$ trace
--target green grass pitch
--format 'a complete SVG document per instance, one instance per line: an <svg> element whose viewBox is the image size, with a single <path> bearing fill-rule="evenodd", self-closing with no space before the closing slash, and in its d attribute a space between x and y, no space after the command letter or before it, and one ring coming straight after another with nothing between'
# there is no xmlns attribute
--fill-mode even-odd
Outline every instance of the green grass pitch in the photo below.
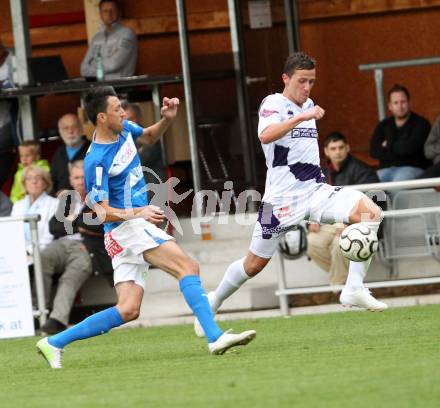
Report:
<svg viewBox="0 0 440 408"><path fill-rule="evenodd" d="M204 341L195 337L190 325L145 329L116 330L106 335L72 344L66 348L63 370L51 370L35 350L36 338L17 339L0 341L0 407L94 407L185 407L189 408L204 407L357 407L379 408L384 407L440 407L440 305L387 310L383 313L344 313L226 322L221 323L224 328L233 327L236 331L251 328L257 329L257 339L248 346L222 356L209 356Z"/></svg>

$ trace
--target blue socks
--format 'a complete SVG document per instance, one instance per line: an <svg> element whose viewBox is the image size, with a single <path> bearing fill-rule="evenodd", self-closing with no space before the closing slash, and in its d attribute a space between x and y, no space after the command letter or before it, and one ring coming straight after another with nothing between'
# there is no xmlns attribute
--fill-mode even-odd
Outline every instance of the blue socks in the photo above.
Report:
<svg viewBox="0 0 440 408"><path fill-rule="evenodd" d="M111 307L91 316L74 326L62 332L48 338L49 344L58 348L62 348L74 341L88 338L100 335L106 333L111 329L119 326L124 323L116 307ZM187 303L199 321L205 333L209 343L216 341L223 333L214 320L214 316L212 312L205 292L201 285L200 278L196 275L188 275L179 281L180 289Z"/></svg>
<svg viewBox="0 0 440 408"><path fill-rule="evenodd" d="M62 348L74 341L92 337L106 333L111 329L119 326L124 323L116 307L112 307L92 315L76 325L62 332L48 338L48 343L53 346L58 348Z"/></svg>
<svg viewBox="0 0 440 408"><path fill-rule="evenodd" d="M209 343L215 342L223 333L214 320L214 316L212 312L205 292L201 285L200 278L196 275L188 275L181 279L179 283L180 289L187 303L199 321L205 333Z"/></svg>

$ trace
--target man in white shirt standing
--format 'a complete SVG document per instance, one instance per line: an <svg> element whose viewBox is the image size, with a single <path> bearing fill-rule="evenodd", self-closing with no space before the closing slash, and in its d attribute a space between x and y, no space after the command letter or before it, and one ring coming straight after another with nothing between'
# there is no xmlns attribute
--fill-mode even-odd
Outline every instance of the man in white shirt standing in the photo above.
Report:
<svg viewBox="0 0 440 408"><path fill-rule="evenodd" d="M103 69L103 79L112 79L131 76L135 73L137 57L137 40L136 35L132 29L122 25L120 21L120 6L118 0L101 0L99 4L99 10L101 19L103 24L101 30L93 37L88 50L81 64L81 76L86 77L97 77L97 68ZM99 67L100 63L103 66Z"/></svg>
<svg viewBox="0 0 440 408"><path fill-rule="evenodd" d="M309 96L316 79L315 61L303 53L293 53L286 61L282 76L284 87L283 92L270 95L263 100L259 110L258 136L266 158L267 172L265 190L249 250L245 257L232 263L227 269L223 278L216 290L207 294L213 313L217 310L223 302L248 280L262 271L276 251L280 237L305 219L317 223L329 223L340 222L348 224L362 222L377 233L382 217L381 209L362 193L352 189L333 186L325 183L325 179L320 167L316 122L324 116L325 111L313 103ZM360 307L375 311L386 310L387 305L376 300L365 287L363 281L370 264L371 259L365 262L350 262L349 271L346 284L341 294L340 300L343 305ZM197 335L202 334L196 319L195 330Z"/></svg>

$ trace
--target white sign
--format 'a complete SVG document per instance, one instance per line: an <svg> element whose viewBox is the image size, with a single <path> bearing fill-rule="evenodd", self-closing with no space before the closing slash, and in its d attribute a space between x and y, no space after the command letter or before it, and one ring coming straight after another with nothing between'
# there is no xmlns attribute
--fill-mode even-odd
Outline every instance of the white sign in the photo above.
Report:
<svg viewBox="0 0 440 408"><path fill-rule="evenodd" d="M26 257L23 221L0 222L0 338L6 338L30 336L35 336L29 276Z"/></svg>
<svg viewBox="0 0 440 408"><path fill-rule="evenodd" d="M248 2L250 26L251 29L260 28L265 28L272 27L272 21L270 4L270 0L255 0Z"/></svg>

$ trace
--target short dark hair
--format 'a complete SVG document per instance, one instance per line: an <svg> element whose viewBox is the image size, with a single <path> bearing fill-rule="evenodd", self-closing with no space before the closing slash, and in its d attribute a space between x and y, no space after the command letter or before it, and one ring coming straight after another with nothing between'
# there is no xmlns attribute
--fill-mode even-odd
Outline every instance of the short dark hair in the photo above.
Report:
<svg viewBox="0 0 440 408"><path fill-rule="evenodd" d="M101 8L102 4L107 3L112 3L116 4L117 8L120 10L121 10L120 1L118 0L100 0L99 5L99 9Z"/></svg>
<svg viewBox="0 0 440 408"><path fill-rule="evenodd" d="M110 96L118 97L115 91L112 86L102 86L100 87L92 88L86 95L84 99L85 109L88 118L96 127L97 119L97 115L102 112L106 112L107 108L107 101Z"/></svg>
<svg viewBox="0 0 440 408"><path fill-rule="evenodd" d="M343 141L345 143L343 144L348 144L348 141L345 135L344 136L341 132L335 131L333 132L332 132L325 137L323 143L324 147L327 147L330 143L339 141Z"/></svg>
<svg viewBox="0 0 440 408"><path fill-rule="evenodd" d="M294 74L296 70L310 70L314 69L316 65L316 61L307 55L301 52L297 52L289 55L289 56L286 60L283 71L283 73L287 74L289 77Z"/></svg>
<svg viewBox="0 0 440 408"><path fill-rule="evenodd" d="M410 94L407 88L404 86L400 84L394 84L390 89L387 94L388 100L390 100L391 94L394 93L401 92L405 94L408 100L410 100Z"/></svg>

